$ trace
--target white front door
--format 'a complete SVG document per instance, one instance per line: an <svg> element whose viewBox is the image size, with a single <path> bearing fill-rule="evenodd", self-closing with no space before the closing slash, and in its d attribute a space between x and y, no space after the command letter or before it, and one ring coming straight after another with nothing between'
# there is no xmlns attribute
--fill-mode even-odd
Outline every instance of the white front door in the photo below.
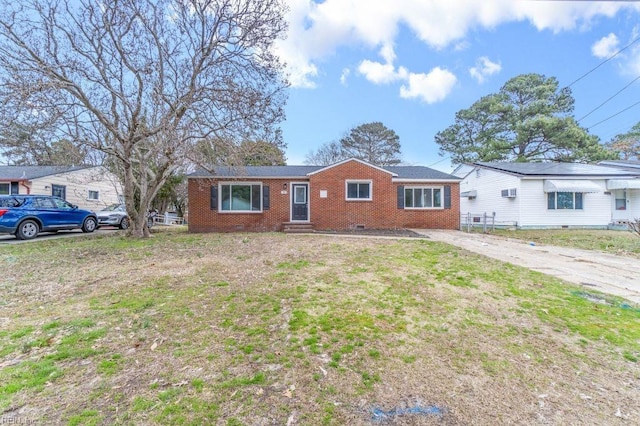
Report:
<svg viewBox="0 0 640 426"><path fill-rule="evenodd" d="M612 191L613 201L613 211L612 218L614 222L619 221L625 221L630 219L629 212L629 208L628 189L617 189Z"/></svg>

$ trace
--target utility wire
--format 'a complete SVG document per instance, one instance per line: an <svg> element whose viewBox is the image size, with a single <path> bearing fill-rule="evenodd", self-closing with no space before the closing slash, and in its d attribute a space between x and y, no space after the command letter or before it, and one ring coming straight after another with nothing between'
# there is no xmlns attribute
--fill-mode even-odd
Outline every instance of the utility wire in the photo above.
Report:
<svg viewBox="0 0 640 426"><path fill-rule="evenodd" d="M628 44L624 47L616 52L589 71L565 87L569 88L593 72L603 65L611 60L640 40L640 36L639 36L633 40Z"/></svg>
<svg viewBox="0 0 640 426"><path fill-rule="evenodd" d="M427 167L431 167L436 165L446 160L450 160L451 158L452 157L448 156L444 158L427 166Z"/></svg>
<svg viewBox="0 0 640 426"><path fill-rule="evenodd" d="M630 109L638 105L640 105L640 101L637 102L616 113L594 124L590 126L587 130L590 130L600 124L605 122Z"/></svg>
<svg viewBox="0 0 640 426"><path fill-rule="evenodd" d="M640 80L640 75L637 77L617 92L613 95L611 96L599 105L590 111L585 115L576 121L580 122L591 114L599 109L615 97L634 83L639 80Z"/></svg>

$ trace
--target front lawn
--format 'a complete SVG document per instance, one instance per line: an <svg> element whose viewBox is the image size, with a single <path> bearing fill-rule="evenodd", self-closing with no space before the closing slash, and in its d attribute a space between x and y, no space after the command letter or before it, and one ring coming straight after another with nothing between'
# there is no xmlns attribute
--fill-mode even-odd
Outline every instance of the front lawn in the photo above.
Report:
<svg viewBox="0 0 640 426"><path fill-rule="evenodd" d="M157 233L149 240L130 240L117 236L53 240L0 247L0 418L51 424L175 424L268 425L463 424L631 424L640 422L638 383L640 372L640 310L626 301L565 284L559 280L425 239L401 240L331 236L269 234L190 234Z"/></svg>
<svg viewBox="0 0 640 426"><path fill-rule="evenodd" d="M599 230L577 229L551 229L529 230L508 230L496 229L492 234L529 241L539 244L543 244L591 250L598 250L613 254L640 258L640 237L628 231Z"/></svg>

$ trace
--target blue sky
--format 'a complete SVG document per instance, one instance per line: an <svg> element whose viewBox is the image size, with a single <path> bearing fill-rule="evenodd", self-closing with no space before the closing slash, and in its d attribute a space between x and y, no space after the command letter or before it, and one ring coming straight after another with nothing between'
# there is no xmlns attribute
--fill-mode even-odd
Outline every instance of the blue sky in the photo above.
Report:
<svg viewBox="0 0 640 426"><path fill-rule="evenodd" d="M405 162L449 171L453 168L447 158L439 155L433 136L453 123L456 111L469 107L482 96L497 92L508 79L524 73L538 73L557 78L561 86L567 86L640 37L640 1L440 0L286 0L289 5L289 37L277 45L278 53L287 64L291 83L286 122L282 123L288 164L302 164L307 153L327 142L338 140L353 127L367 122L380 121L399 135ZM640 40L571 86L575 102L575 118L581 118L640 76L640 44ZM640 103L623 112L627 108L640 101L640 83L639 79L579 123L605 142L640 121Z"/></svg>

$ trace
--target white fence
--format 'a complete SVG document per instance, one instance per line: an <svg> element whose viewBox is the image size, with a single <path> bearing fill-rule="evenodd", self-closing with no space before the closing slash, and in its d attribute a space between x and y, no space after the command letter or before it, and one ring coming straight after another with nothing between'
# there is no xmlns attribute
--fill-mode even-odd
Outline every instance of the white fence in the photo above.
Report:
<svg viewBox="0 0 640 426"><path fill-rule="evenodd" d="M501 228L512 228L517 227L517 222L512 221L502 222L496 221L496 213L489 214L485 212L483 213L469 213L461 213L460 228L463 231L470 232L476 229L481 229L485 233L492 232L496 227Z"/></svg>
<svg viewBox="0 0 640 426"><path fill-rule="evenodd" d="M184 225L185 222L183 217L179 217L168 213L163 214L165 215L158 215L154 216L153 220L155 225Z"/></svg>

